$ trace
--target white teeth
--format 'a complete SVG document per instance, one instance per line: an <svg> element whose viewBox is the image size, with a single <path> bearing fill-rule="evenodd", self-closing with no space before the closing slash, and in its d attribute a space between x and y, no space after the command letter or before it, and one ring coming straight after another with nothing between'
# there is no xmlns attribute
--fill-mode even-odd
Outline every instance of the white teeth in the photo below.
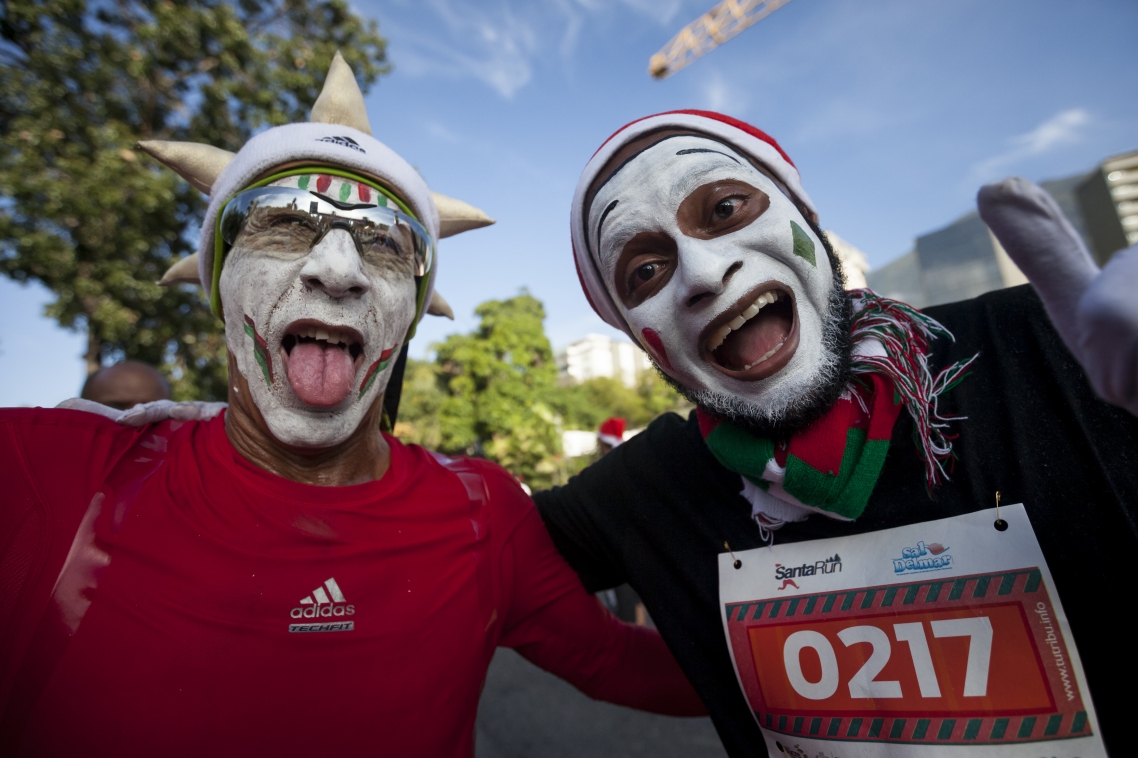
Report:
<svg viewBox="0 0 1138 758"><path fill-rule="evenodd" d="M725 339L732 330L731 325L725 325L713 334L709 344L710 350L715 350Z"/></svg>
<svg viewBox="0 0 1138 758"><path fill-rule="evenodd" d="M744 367L744 371L749 369L765 361L774 355L785 343L781 342L757 360L750 364Z"/></svg>
<svg viewBox="0 0 1138 758"><path fill-rule="evenodd" d="M749 320L758 314L762 308L776 301L779 296L773 291L769 291L762 294L739 315L723 326L710 337L708 344L709 352L717 349L731 332L740 328ZM751 365L757 365L771 356L782 345L781 344Z"/></svg>
<svg viewBox="0 0 1138 758"><path fill-rule="evenodd" d="M346 347L350 345L351 340L349 332L344 332L334 329L327 329L315 326L306 326L295 330L294 335L299 338L308 338L327 341L329 345L342 345Z"/></svg>

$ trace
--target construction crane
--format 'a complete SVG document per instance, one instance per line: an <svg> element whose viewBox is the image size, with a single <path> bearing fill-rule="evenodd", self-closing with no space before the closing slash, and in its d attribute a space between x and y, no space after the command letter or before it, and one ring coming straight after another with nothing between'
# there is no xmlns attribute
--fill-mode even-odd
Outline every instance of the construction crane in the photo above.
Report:
<svg viewBox="0 0 1138 758"><path fill-rule="evenodd" d="M649 59L649 73L659 80L675 73L785 5L790 0L723 0L709 11L685 27L666 45Z"/></svg>

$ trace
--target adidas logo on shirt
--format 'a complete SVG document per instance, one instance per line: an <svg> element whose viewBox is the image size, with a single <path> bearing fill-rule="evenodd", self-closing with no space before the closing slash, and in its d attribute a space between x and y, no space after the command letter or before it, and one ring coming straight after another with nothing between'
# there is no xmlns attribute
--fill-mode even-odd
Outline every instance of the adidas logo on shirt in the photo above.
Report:
<svg viewBox="0 0 1138 758"><path fill-rule="evenodd" d="M301 599L298 606L290 610L290 616L295 619L320 619L349 616L355 614L355 606L347 603L345 596L334 578L329 578L309 595ZM354 630L354 621L342 621L329 623L297 623L289 625L289 632L333 632Z"/></svg>

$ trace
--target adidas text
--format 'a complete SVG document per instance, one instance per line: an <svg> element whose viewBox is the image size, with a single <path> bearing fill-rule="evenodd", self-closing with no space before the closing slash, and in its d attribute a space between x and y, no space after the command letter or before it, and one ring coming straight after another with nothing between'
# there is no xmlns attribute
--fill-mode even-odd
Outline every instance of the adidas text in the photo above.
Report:
<svg viewBox="0 0 1138 758"><path fill-rule="evenodd" d="M290 615L293 619L306 618L321 618L347 616L354 615L355 611L355 605L347 604L349 605L331 605L299 607L295 607L291 610Z"/></svg>

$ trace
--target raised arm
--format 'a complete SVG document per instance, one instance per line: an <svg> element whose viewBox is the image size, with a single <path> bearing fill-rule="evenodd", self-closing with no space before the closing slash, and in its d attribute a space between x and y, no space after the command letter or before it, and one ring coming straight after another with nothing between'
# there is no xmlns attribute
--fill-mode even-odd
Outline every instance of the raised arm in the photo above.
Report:
<svg viewBox="0 0 1138 758"><path fill-rule="evenodd" d="M1101 271L1055 201L1042 188L1025 179L1014 177L982 187L977 199L980 215L1038 292L1057 331L1085 371L1096 394L1138 416L1138 287L1138 245L1117 253Z"/></svg>
<svg viewBox="0 0 1138 758"><path fill-rule="evenodd" d="M592 698L655 713L674 716L701 716L707 712L657 631L624 623L603 608L597 599L585 591L577 575L558 554L535 509L530 506L529 513L519 523L503 553L502 576L507 598L511 598L500 645L514 648L531 662L567 681Z"/></svg>

